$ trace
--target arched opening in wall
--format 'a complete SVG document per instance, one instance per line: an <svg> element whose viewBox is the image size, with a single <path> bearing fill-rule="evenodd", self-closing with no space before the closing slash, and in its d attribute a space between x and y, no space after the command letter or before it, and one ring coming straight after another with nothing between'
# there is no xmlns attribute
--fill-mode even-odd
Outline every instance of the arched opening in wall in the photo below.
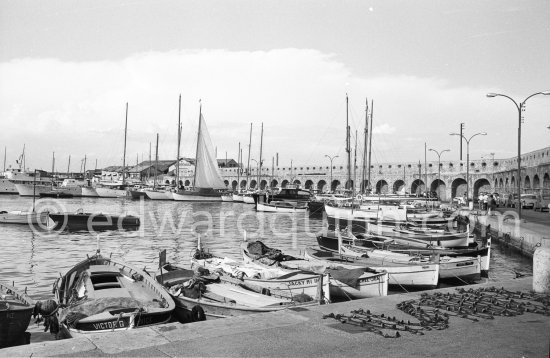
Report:
<svg viewBox="0 0 550 358"><path fill-rule="evenodd" d="M247 181L245 180L241 180L240 187L242 189L246 188L247 186Z"/></svg>
<svg viewBox="0 0 550 358"><path fill-rule="evenodd" d="M229 181L228 180L224 180L224 183L227 188L229 185Z"/></svg>
<svg viewBox="0 0 550 358"><path fill-rule="evenodd" d="M298 187L302 186L301 185L301 181L296 179L297 180L294 180L293 184Z"/></svg>
<svg viewBox="0 0 550 358"><path fill-rule="evenodd" d="M393 192L396 193L404 194L405 192L405 184L403 180L399 179L400 180L396 180L393 185Z"/></svg>
<svg viewBox="0 0 550 358"><path fill-rule="evenodd" d="M190 185L190 181L189 180L185 180L184 186L185 184L185 186L189 186Z"/></svg>
<svg viewBox="0 0 550 358"><path fill-rule="evenodd" d="M184 185L182 180L179 180L178 187L180 188Z"/></svg>
<svg viewBox="0 0 550 358"><path fill-rule="evenodd" d="M320 180L317 184L317 189L321 192L323 192L326 185L327 184L326 181L322 180Z"/></svg>
<svg viewBox="0 0 550 358"><path fill-rule="evenodd" d="M233 190L237 190L238 182L235 180L233 180L232 183L232 188Z"/></svg>
<svg viewBox="0 0 550 358"><path fill-rule="evenodd" d="M487 179L483 178L482 178L480 179L479 179L474 182L473 193L473 198L477 198L481 192L488 193L492 193L493 191L490 183Z"/></svg>
<svg viewBox="0 0 550 358"><path fill-rule="evenodd" d="M501 177L499 180L499 187L501 190L505 187L502 186L505 184L503 184L503 180Z"/></svg>
<svg viewBox="0 0 550 358"><path fill-rule="evenodd" d="M273 188L277 187L278 183L278 181L274 179L271 181L271 188Z"/></svg>
<svg viewBox="0 0 550 358"><path fill-rule="evenodd" d="M341 185L340 181L336 180L333 180L331 184L331 191L333 192Z"/></svg>
<svg viewBox="0 0 550 358"><path fill-rule="evenodd" d="M493 186L495 189L495 191L498 187L498 178L495 178L494 182L494 186Z"/></svg>
<svg viewBox="0 0 550 358"><path fill-rule="evenodd" d="M538 175L536 173L533 178L533 188L535 189L539 189L540 187L540 180Z"/></svg>
<svg viewBox="0 0 550 358"><path fill-rule="evenodd" d="M250 188L252 189L256 188L257 183L256 180L252 179L254 180L251 180L250 184Z"/></svg>
<svg viewBox="0 0 550 358"><path fill-rule="evenodd" d="M286 188L289 182L289 181L285 179L286 180L283 180L281 184L281 188Z"/></svg>
<svg viewBox="0 0 550 358"><path fill-rule="evenodd" d="M531 181L529 176L526 176L524 182L524 188L526 189L530 189L531 187Z"/></svg>
<svg viewBox="0 0 550 358"><path fill-rule="evenodd" d="M505 180L505 190L508 191L509 189L510 183L509 185L509 180L507 177Z"/></svg>
<svg viewBox="0 0 550 358"><path fill-rule="evenodd" d="M546 172L543 178L543 188L550 188L550 175L547 173Z"/></svg>
<svg viewBox="0 0 550 358"><path fill-rule="evenodd" d="M511 179L510 186L511 188L515 188L515 178L513 175Z"/></svg>
<svg viewBox="0 0 550 358"><path fill-rule="evenodd" d="M260 190L264 190L265 189L267 185L267 181L265 180L261 180L260 185Z"/></svg>
<svg viewBox="0 0 550 358"><path fill-rule="evenodd" d="M170 184L173 185L175 185L176 181L175 179L173 180L171 180Z"/></svg>
<svg viewBox="0 0 550 358"><path fill-rule="evenodd" d="M376 193L379 194L384 194L388 193L388 183L384 180L379 180L376 184Z"/></svg>
<svg viewBox="0 0 550 358"><path fill-rule="evenodd" d="M171 180L165 180L165 184L169 185L170 183L171 185L170 181Z"/></svg>
<svg viewBox="0 0 550 358"><path fill-rule="evenodd" d="M459 197L464 198L466 191L467 184L465 179L461 178L457 178L451 182L451 196L452 198Z"/></svg>
<svg viewBox="0 0 550 358"><path fill-rule="evenodd" d="M419 179L417 179L413 181L411 185L411 193L415 194L418 196L420 196L425 190L425 183L421 180Z"/></svg>
<svg viewBox="0 0 550 358"><path fill-rule="evenodd" d="M368 180L363 180L361 184L360 190L364 193L367 192L368 186L369 188Z"/></svg>
<svg viewBox="0 0 550 358"><path fill-rule="evenodd" d="M306 190L312 189L313 183L313 181L311 180L307 180L305 183L305 189L308 189Z"/></svg>
<svg viewBox="0 0 550 358"><path fill-rule="evenodd" d="M354 183L352 179L351 179L347 181L346 180L345 188L348 189L352 189L354 185Z"/></svg>
<svg viewBox="0 0 550 358"><path fill-rule="evenodd" d="M435 192L438 198L442 201L447 201L446 189L446 185L443 180L437 179L431 183L430 187L430 191Z"/></svg>

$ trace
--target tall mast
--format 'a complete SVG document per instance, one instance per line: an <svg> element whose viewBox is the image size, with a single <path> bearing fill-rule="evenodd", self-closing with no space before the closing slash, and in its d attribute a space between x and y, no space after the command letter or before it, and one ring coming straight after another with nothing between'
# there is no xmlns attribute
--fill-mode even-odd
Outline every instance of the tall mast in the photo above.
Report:
<svg viewBox="0 0 550 358"><path fill-rule="evenodd" d="M269 184L269 188L271 188L273 183L274 173L275 162L275 158L273 156L272 158L272 165L271 176L271 180Z"/></svg>
<svg viewBox="0 0 550 358"><path fill-rule="evenodd" d="M70 169L71 154L70 156L69 154L68 163L67 174L67 178L69 177Z"/></svg>
<svg viewBox="0 0 550 358"><path fill-rule="evenodd" d="M363 150L362 167L361 186L360 184L361 192L365 193L366 191L365 180L366 173L367 151L368 128L368 99L366 99L365 121L364 136L364 146Z"/></svg>
<svg viewBox="0 0 550 358"><path fill-rule="evenodd" d="M155 162L155 174L153 190L154 189L156 188L158 169L158 150L159 134L157 133L156 147Z"/></svg>
<svg viewBox="0 0 550 358"><path fill-rule="evenodd" d="M355 187L357 167L357 140L358 134L356 129L355 143L355 147L354 152L355 152L354 159L354 163L353 167L354 173L352 191L353 189L353 197L355 197Z"/></svg>
<svg viewBox="0 0 550 358"><path fill-rule="evenodd" d="M350 136L350 131L348 109L349 101L347 93L346 96L346 148L348 163L348 179L346 185L345 184L346 189L350 189L351 187L351 157Z"/></svg>
<svg viewBox="0 0 550 358"><path fill-rule="evenodd" d="M179 101L178 122L178 128L177 147L176 168L176 189L180 188L179 187L179 179L180 153L181 133L181 93L179 96Z"/></svg>
<svg viewBox="0 0 550 358"><path fill-rule="evenodd" d="M259 162L258 181L258 189L261 189L260 184L261 175L262 161L262 156L263 138L263 123L262 121L261 134L261 138L260 153Z"/></svg>
<svg viewBox="0 0 550 358"><path fill-rule="evenodd" d="M197 138L196 154L195 163L195 168L194 175L193 186L196 187L196 177L197 169L199 161L198 155L199 153L199 147L201 131L202 113L202 104L199 100L200 104L199 115L199 124Z"/></svg>
<svg viewBox="0 0 550 358"><path fill-rule="evenodd" d="M148 171L148 175L147 179L149 180L151 175L151 167L152 163L151 154L151 142L150 142L149 159L148 167L149 165Z"/></svg>
<svg viewBox="0 0 550 358"><path fill-rule="evenodd" d="M52 155L52 173L51 178L52 190L53 188L54 177L55 163L55 152L53 152Z"/></svg>
<svg viewBox="0 0 550 358"><path fill-rule="evenodd" d="M372 139L373 111L373 100L371 100L371 106L370 121L369 142L368 163L367 165L368 169L368 187L372 189L371 180L371 153L372 143Z"/></svg>
<svg viewBox="0 0 550 358"><path fill-rule="evenodd" d="M250 163L250 152L251 146L252 128L252 122L250 125L249 146L248 147L248 154L247 171L247 186L250 187L249 182Z"/></svg>
<svg viewBox="0 0 550 358"><path fill-rule="evenodd" d="M7 147L5 146L4 160L3 169L4 173L6 170L6 161Z"/></svg>
<svg viewBox="0 0 550 358"><path fill-rule="evenodd" d="M83 175L85 179L86 177L86 164L87 156L85 155L83 167Z"/></svg>
<svg viewBox="0 0 550 358"><path fill-rule="evenodd" d="M25 145L24 143L23 152L23 156L22 160L23 166L23 171L27 170L26 169L26 165L25 152Z"/></svg>
<svg viewBox="0 0 550 358"><path fill-rule="evenodd" d="M241 144L239 141L238 150L238 155L237 160L238 164L237 173L237 194L240 190L240 180L241 162L241 147L240 149Z"/></svg>
<svg viewBox="0 0 550 358"><path fill-rule="evenodd" d="M126 146L127 132L127 128L128 110L128 101L126 104L126 111L125 124L124 143L123 162L122 181L123 186L125 183L125 177L126 165L125 161L126 157Z"/></svg>

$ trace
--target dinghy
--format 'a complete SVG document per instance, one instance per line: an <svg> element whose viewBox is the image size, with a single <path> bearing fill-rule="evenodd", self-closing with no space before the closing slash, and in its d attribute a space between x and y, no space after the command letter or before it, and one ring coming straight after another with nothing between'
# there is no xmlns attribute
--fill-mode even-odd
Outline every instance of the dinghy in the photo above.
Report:
<svg viewBox="0 0 550 358"><path fill-rule="evenodd" d="M13 286L0 282L0 349L16 345L28 343L25 333L30 322L35 303L25 292L20 292Z"/></svg>

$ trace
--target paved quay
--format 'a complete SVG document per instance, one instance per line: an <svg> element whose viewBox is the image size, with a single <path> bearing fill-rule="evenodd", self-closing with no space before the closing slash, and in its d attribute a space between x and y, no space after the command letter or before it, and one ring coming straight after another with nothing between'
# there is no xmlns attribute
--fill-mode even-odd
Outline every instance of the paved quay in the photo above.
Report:
<svg viewBox="0 0 550 358"><path fill-rule="evenodd" d="M396 304L406 300L419 299L421 292L417 292L310 307L304 310L262 314L184 324L172 323L159 326L109 334L93 334L88 337L37 343L0 350L0 357L72 356L77 357L198 357L363 357L367 356L388 357L548 357L550 353L550 317L539 314L529 313L511 317L497 316L493 319L480 319L476 322L468 319L451 316L448 329L426 331L424 335L415 335L409 332L401 332L401 338L388 338L330 319L323 319L323 315L331 313L349 314L351 310L362 308L376 314L381 314L415 322L414 318L396 308ZM508 290L528 292L532 287L532 279L527 277L503 282L490 282L468 286L464 288L502 287ZM423 292L457 292L454 287Z"/></svg>

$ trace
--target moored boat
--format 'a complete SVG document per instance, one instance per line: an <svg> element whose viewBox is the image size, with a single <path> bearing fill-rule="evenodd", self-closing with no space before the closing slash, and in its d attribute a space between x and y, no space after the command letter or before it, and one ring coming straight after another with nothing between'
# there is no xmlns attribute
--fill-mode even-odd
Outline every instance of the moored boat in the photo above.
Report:
<svg viewBox="0 0 550 358"><path fill-rule="evenodd" d="M39 225L46 227L48 224L48 212L37 212L15 211L0 211L0 223L5 224L16 224Z"/></svg>
<svg viewBox="0 0 550 358"><path fill-rule="evenodd" d="M16 345L28 343L25 333L30 322L32 313L34 309L35 303L25 292L21 292L11 285L0 282L0 349Z"/></svg>
<svg viewBox="0 0 550 358"><path fill-rule="evenodd" d="M313 248L314 247L307 247L305 253L305 258L315 263L328 265L328 267L367 268L382 270L388 271L389 277L389 285L401 287L430 288L436 288L439 281L439 263L434 262L426 263L407 263L393 262L389 260L351 256Z"/></svg>
<svg viewBox="0 0 550 358"><path fill-rule="evenodd" d="M307 201L306 203L296 203L279 200L273 200L268 203L259 203L261 202L256 203L256 211L267 212L292 213L302 212L306 212L308 209Z"/></svg>
<svg viewBox="0 0 550 358"><path fill-rule="evenodd" d="M122 261L115 260L101 255L98 250L96 254L78 263L64 275L58 279L54 285L54 291L58 307L56 314L60 330L72 337L93 333L105 333L125 330L165 323L170 320L175 304L169 294L151 277L146 273Z"/></svg>
<svg viewBox="0 0 550 358"><path fill-rule="evenodd" d="M137 229L140 225L140 218L132 215L117 215L98 213L86 213L79 209L78 211L73 213L68 212L48 213L54 224L53 230L78 230L97 231L106 230L129 229Z"/></svg>
<svg viewBox="0 0 550 358"><path fill-rule="evenodd" d="M328 265L322 262L316 262L306 259L283 254L280 250L269 248L259 241L248 243L246 241L241 244L241 250L244 262L248 264L256 265L261 268L273 269L278 268L288 274L300 270L305 270L323 274L329 276L329 290L331 297L345 299L374 297L387 295L389 277L387 272L383 270L377 270L368 268L348 267Z"/></svg>

